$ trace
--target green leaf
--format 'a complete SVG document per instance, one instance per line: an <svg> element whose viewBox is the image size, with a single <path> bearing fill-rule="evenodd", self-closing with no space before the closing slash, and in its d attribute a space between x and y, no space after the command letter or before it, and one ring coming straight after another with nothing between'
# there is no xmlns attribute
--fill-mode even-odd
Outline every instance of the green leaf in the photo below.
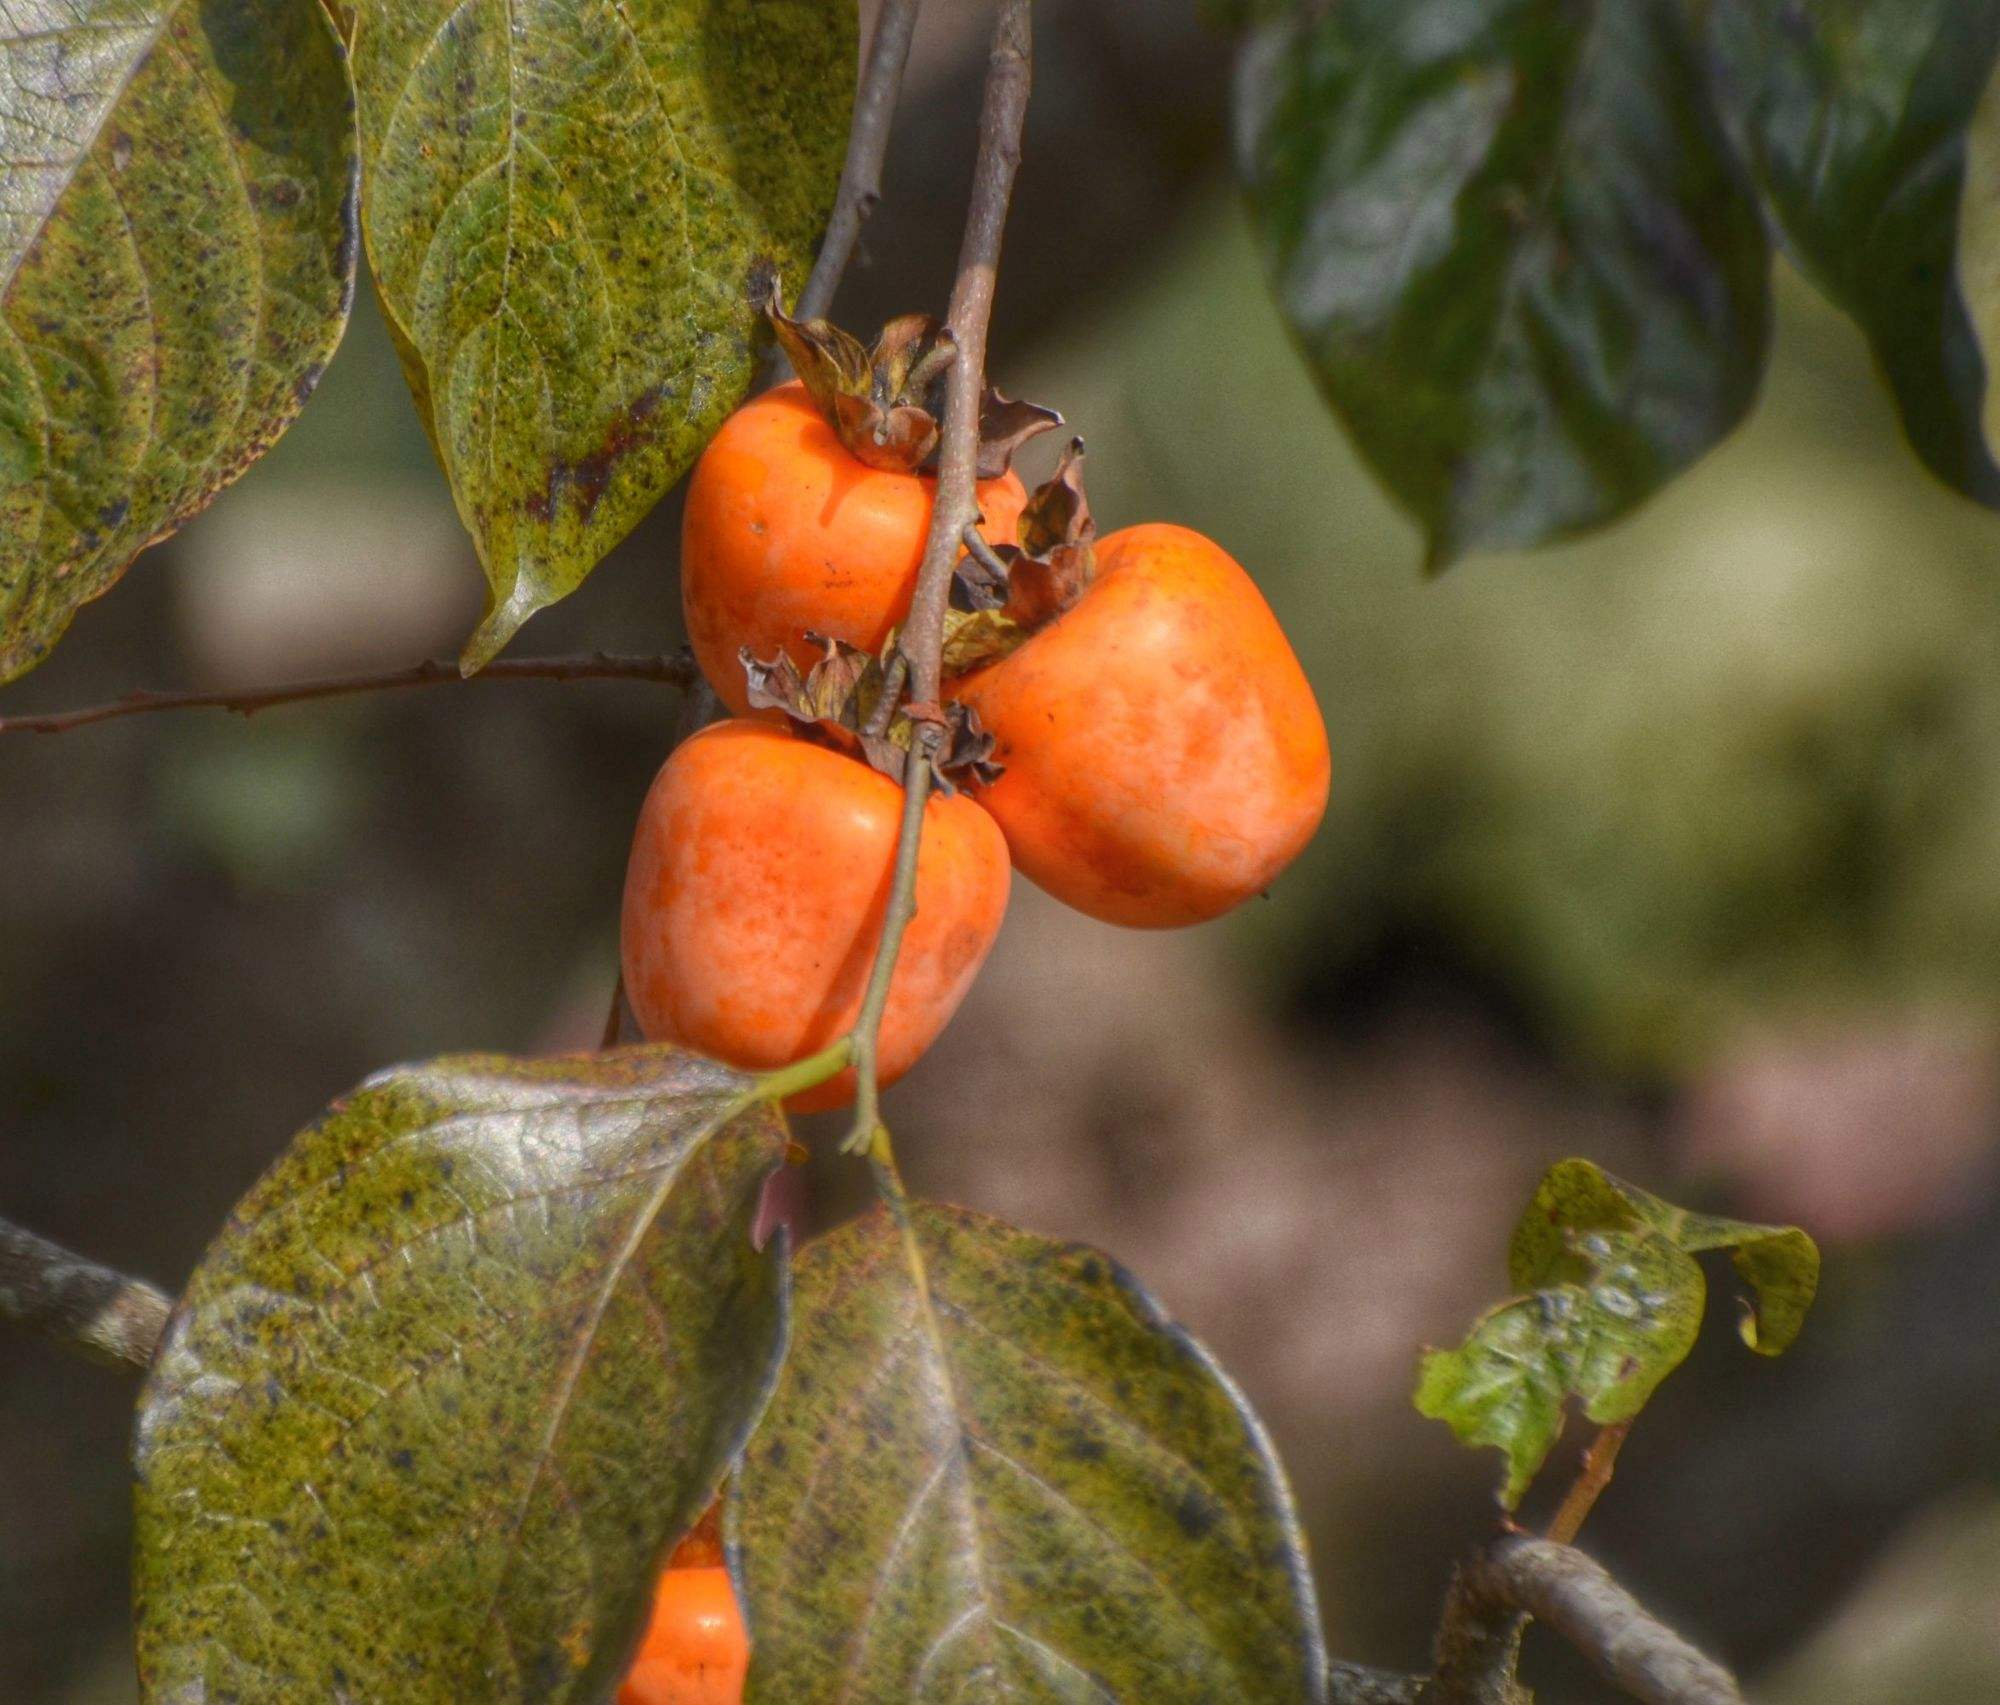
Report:
<svg viewBox="0 0 2000 1705"><path fill-rule="evenodd" d="M1517 1505L1561 1434L1565 1403L1572 1395L1582 1400L1589 1418L1600 1423L1628 1420L1640 1411L1660 1382L1684 1359L1697 1338L1706 1294L1699 1265L1665 1241L1648 1236L1594 1233L1584 1239L1575 1277L1502 1305L1481 1318L1460 1348L1428 1352L1422 1360L1415 1402L1420 1414L1447 1422L1466 1445L1498 1447L1508 1463L1499 1500L1509 1509Z"/></svg>
<svg viewBox="0 0 2000 1705"><path fill-rule="evenodd" d="M1826 294L1859 323L1896 398L1908 438L1926 464L1948 483L1988 504L2000 504L2000 474L1982 436L1980 416L1986 373L1957 278L1958 212L1966 160L1965 131L2000 50L2000 2L1980 0L1736 0L1709 9L1722 100L1793 254Z"/></svg>
<svg viewBox="0 0 2000 1705"><path fill-rule="evenodd" d="M1434 564L1470 551L1532 546L1600 525L1628 512L1730 431L1753 400L1769 338L1769 254L1759 216L1731 158L1679 0L1348 0L1253 29L1242 48L1237 85L1239 164L1278 299L1325 391L1375 472L1426 528Z"/></svg>
<svg viewBox="0 0 2000 1705"><path fill-rule="evenodd" d="M354 116L342 48L318 0L21 0L0 12L0 682L24 674L47 654L82 604L108 591L140 549L172 533L271 446L311 393L344 328L354 277Z"/></svg>
<svg viewBox="0 0 2000 1705"><path fill-rule="evenodd" d="M1579 1398L1589 1419L1601 1424L1631 1420L1693 1347L1703 1315L1707 1288L1694 1254L1726 1247L1759 1301L1741 1325L1744 1342L1764 1355L1779 1354L1795 1340L1817 1288L1820 1256L1805 1232L1690 1213L1612 1177L1585 1160L1567 1160L1549 1169L1517 1226L1509 1251L1510 1282L1524 1294L1482 1316L1462 1346L1425 1355L1414 1401L1421 1414L1447 1422L1466 1445L1498 1447L1507 1460L1500 1502L1515 1507L1560 1437L1566 1401Z"/></svg>
<svg viewBox="0 0 2000 1705"><path fill-rule="evenodd" d="M137 1615L141 1674L148 1700L588 1701L604 1697L630 1658L658 1561L705 1506L763 1406L783 1351L787 1305L782 1258L751 1247L760 1184L782 1157L783 1122L741 1074L685 1054L641 1049L577 1060L450 1059L377 1077L301 1135L233 1214L180 1301L142 1397L137 1436Z"/></svg>
<svg viewBox="0 0 2000 1705"><path fill-rule="evenodd" d="M353 48L364 161L364 232L378 284L417 398L490 583L488 614L464 654L468 669L490 660L530 615L567 595L679 477L749 386L758 322L751 279L761 266L801 278L837 185L852 94L857 9L847 0L484 0L357 0Z"/></svg>
<svg viewBox="0 0 2000 1705"><path fill-rule="evenodd" d="M1546 1174L1516 1230L1509 1253L1510 1283L1526 1291L1562 1269L1565 1249L1576 1232L1649 1230L1689 1255L1727 1248L1738 1272L1752 1288L1756 1305L1745 1312L1739 1331L1746 1345L1764 1355L1779 1355L1795 1341L1816 1294L1820 1268L1818 1248L1804 1230L1692 1213L1608 1174L1586 1160L1572 1159L1557 1164Z"/></svg>
<svg viewBox="0 0 2000 1705"><path fill-rule="evenodd" d="M882 1209L807 1248L797 1266L798 1343L727 1501L730 1541L753 1634L751 1702L844 1698L917 1702L993 1698L1149 1705L1324 1699L1327 1667L1304 1552L1288 1490L1260 1425L1210 1358L1101 1253L1044 1240L959 1209L916 1206L908 1238Z"/></svg>

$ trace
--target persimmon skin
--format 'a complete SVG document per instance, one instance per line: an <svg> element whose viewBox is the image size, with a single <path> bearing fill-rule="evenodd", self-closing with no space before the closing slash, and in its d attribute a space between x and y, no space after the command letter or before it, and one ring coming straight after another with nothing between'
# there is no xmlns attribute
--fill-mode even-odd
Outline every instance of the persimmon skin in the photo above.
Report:
<svg viewBox="0 0 2000 1705"><path fill-rule="evenodd" d="M1136 928L1176 927L1215 918L1265 888L1309 841L1324 815L1331 776L1325 723L1306 677L1271 611L1248 574L1213 541L1181 527L1152 523L1119 531L1098 542L1096 575L1077 604L1006 657L951 686L995 737L1004 775L975 795L1002 826L1016 868L1054 896L1092 917Z"/></svg>
<svg viewBox="0 0 2000 1705"><path fill-rule="evenodd" d="M638 1654L617 1693L617 1705L741 1705L749 1661L747 1636L726 1568L717 1566L670 1568L660 1577L648 1626Z"/></svg>
<svg viewBox="0 0 2000 1705"><path fill-rule="evenodd" d="M930 476L872 469L850 454L796 380L755 398L733 414L704 452L691 478L682 528L681 581L686 632L706 679L735 716L750 713L740 648L768 661L784 649L804 669L818 656L802 636L818 632L876 653L909 608L931 520L936 482ZM1012 543L1027 493L1012 471L977 487L984 535L995 544Z"/></svg>
<svg viewBox="0 0 2000 1705"><path fill-rule="evenodd" d="M622 960L627 996L644 1034L755 1071L785 1066L833 1044L857 1019L887 909L903 803L903 789L865 764L758 720L736 719L711 726L680 746L661 769L642 807L627 876L622 919ZM963 794L927 800L916 887L917 908L904 936L882 1021L877 1066L885 1085L905 1072L943 1029L972 983L1002 924L1011 879L1004 840L990 816ZM792 1111L820 1111L852 1102L854 1073L787 1099Z"/></svg>

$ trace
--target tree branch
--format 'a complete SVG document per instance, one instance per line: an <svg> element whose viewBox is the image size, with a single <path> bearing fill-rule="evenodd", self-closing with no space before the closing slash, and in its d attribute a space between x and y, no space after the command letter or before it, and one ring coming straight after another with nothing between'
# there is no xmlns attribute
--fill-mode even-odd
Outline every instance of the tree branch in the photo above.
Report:
<svg viewBox="0 0 2000 1705"><path fill-rule="evenodd" d="M1421 1698L1425 1705L1507 1705L1530 1698L1513 1679L1521 1632L1530 1617L1562 1635L1607 1678L1643 1705L1743 1705L1741 1692L1730 1674L1652 1616L1596 1562L1570 1547L1546 1539L1510 1534L1481 1550L1455 1576L1440 1630L1437 1672Z"/></svg>
<svg viewBox="0 0 2000 1705"><path fill-rule="evenodd" d="M835 206L814 267L792 310L800 320L827 315L862 228L881 199L883 166L921 0L886 0L879 14L857 92L846 156Z"/></svg>
<svg viewBox="0 0 2000 1705"><path fill-rule="evenodd" d="M941 649L952 573L962 550L963 531L977 521L976 478L980 407L985 381L986 350L1003 235L1017 169L1032 78L1032 12L1030 0L1001 0L989 58L972 195L947 322L958 352L948 372L934 507L925 553L900 645L909 665L912 698L922 705L938 701Z"/></svg>
<svg viewBox="0 0 2000 1705"><path fill-rule="evenodd" d="M1032 0L1000 0L990 52L970 204L948 322L958 350L947 377L934 508L917 586L898 646L908 672L910 698L918 705L935 705L939 698L944 616L964 530L977 519L976 466L986 347L1002 239L1019 159L1032 71ZM906 796L893 883L867 993L853 1033L857 1086L855 1116L846 1144L852 1153L881 1149L876 1062L880 1024L904 930L913 914L924 805L929 789L937 729L920 722L920 738L904 769Z"/></svg>
<svg viewBox="0 0 2000 1705"><path fill-rule="evenodd" d="M0 1218L0 1317L99 1362L128 1364L143 1369L149 1365L172 1306L170 1298L151 1284L96 1264Z"/></svg>
<svg viewBox="0 0 2000 1705"><path fill-rule="evenodd" d="M472 677L462 676L457 660L432 660L402 669L322 677L245 690L209 692L133 692L117 700L70 711L0 718L0 734L25 733L47 734L135 715L186 709L220 709L246 717L276 706L382 691L470 682L534 680L565 681L598 680L642 681L689 689L701 680L691 653L685 652L651 657L606 655L544 658L496 659Z"/></svg>

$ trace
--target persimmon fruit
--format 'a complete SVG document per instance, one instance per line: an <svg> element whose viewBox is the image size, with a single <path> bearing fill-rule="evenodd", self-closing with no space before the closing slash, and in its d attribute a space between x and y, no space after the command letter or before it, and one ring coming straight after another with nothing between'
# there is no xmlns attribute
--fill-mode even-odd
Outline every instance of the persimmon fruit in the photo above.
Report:
<svg viewBox="0 0 2000 1705"><path fill-rule="evenodd" d="M1306 676L1250 575L1214 542L1185 528L1151 523L1114 532L1096 543L1096 571L1075 603L1006 656L960 679L949 690L975 711L1005 772L975 795L1003 829L1015 866L1051 894L1093 917L1132 927L1172 927L1211 919L1263 890L1306 844L1323 818L1331 762L1323 719Z"/></svg>
<svg viewBox="0 0 2000 1705"><path fill-rule="evenodd" d="M726 1568L718 1566L670 1567L660 1576L642 1645L617 1694L617 1705L741 1705L749 1656L745 1629Z"/></svg>
<svg viewBox="0 0 2000 1705"><path fill-rule="evenodd" d="M715 724L679 746L658 773L641 810L628 869L622 916L622 961L627 995L643 1033L755 1071L787 1065L831 1045L854 1026L886 916L904 797L902 787L861 761L761 721L737 719ZM904 935L881 1025L877 1066L885 1085L908 1070L950 1020L997 936L1008 899L1010 871L1004 839L989 814L961 793L927 800L916 881L916 911ZM793 1111L825 1110L853 1100L852 1070L787 1100Z"/></svg>
<svg viewBox="0 0 2000 1705"><path fill-rule="evenodd" d="M702 454L689 485L682 534L681 579L686 632L705 678L735 716L750 712L741 652L767 660L786 650L803 670L817 654L804 635L816 632L874 654L908 612L931 520L936 480L926 474L869 466L851 453L800 382L793 381L755 398L733 414ZM1027 493L1012 470L977 487L984 535L994 545L1010 543Z"/></svg>

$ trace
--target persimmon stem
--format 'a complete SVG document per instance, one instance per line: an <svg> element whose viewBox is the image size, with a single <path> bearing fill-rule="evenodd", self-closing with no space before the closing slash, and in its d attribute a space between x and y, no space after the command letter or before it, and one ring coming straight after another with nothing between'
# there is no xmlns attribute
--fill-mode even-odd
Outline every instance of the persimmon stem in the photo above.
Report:
<svg viewBox="0 0 2000 1705"><path fill-rule="evenodd" d="M1581 1470L1560 1504L1547 1529L1546 1538L1565 1546L1574 1543L1589 1513L1612 1479L1618 1454L1632 1425L1627 1421L1606 1425L1600 1429L1584 1454Z"/></svg>
<svg viewBox="0 0 2000 1705"><path fill-rule="evenodd" d="M884 0L858 85L846 156L833 213L813 269L793 308L794 315L803 320L827 315L863 226L881 200L883 164L922 0Z"/></svg>
<svg viewBox="0 0 2000 1705"><path fill-rule="evenodd" d="M931 786L931 745L923 741L905 764L905 798L898 840L896 861L880 939L859 1014L851 1034L857 1087L852 1125L843 1146L850 1153L867 1153L880 1131L878 1054L881 1024L903 935L916 909L916 881L924 810Z"/></svg>
<svg viewBox="0 0 2000 1705"><path fill-rule="evenodd" d="M0 1317L95 1361L146 1368L150 1363L172 1308L171 1298L148 1282L114 1271L0 1218Z"/></svg>
<svg viewBox="0 0 2000 1705"><path fill-rule="evenodd" d="M756 1093L758 1099L780 1100L819 1086L847 1068L853 1059L854 1043L853 1035L845 1035L827 1048L790 1065L764 1074L758 1081Z"/></svg>
<svg viewBox="0 0 2000 1705"><path fill-rule="evenodd" d="M980 404L984 388L985 354L1002 238L1021 150L1032 63L1032 0L1000 0L989 58L971 200L948 319L958 351L947 378L933 514L910 614L898 642L913 701L934 705L939 697L944 618L964 530L977 521L976 481ZM926 723L925 732L904 770L905 799L892 884L880 940L853 1036L857 1085L853 1123L843 1146L849 1153L887 1152L887 1134L880 1120L878 1062L880 1027L904 932L916 906L916 882L925 804L931 785L936 735ZM878 1185L888 1175L878 1159Z"/></svg>
<svg viewBox="0 0 2000 1705"><path fill-rule="evenodd" d="M216 709L247 717L278 706L361 694L464 682L617 680L646 682L690 689L701 680L691 652L656 656L593 656L497 659L473 676L463 676L456 660L429 660L406 668L312 678L251 689L177 692L136 691L114 701L68 711L0 718L0 734L25 733L47 734L142 714L189 709Z"/></svg>

